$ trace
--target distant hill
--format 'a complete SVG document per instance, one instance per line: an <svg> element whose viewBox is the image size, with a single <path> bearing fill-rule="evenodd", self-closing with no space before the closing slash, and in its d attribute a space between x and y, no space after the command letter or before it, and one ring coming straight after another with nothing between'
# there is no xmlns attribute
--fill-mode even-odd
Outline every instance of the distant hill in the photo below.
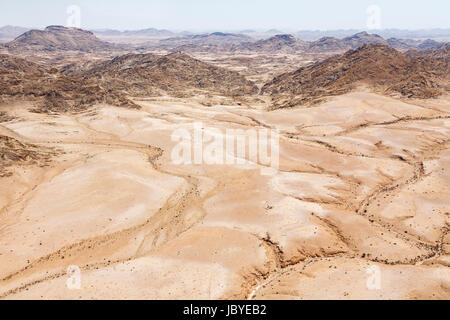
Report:
<svg viewBox="0 0 450 320"><path fill-rule="evenodd" d="M411 48L411 46L398 39L392 38L386 40L380 36L376 34L369 34L366 32L361 32L342 39L338 39L333 37L325 37L311 43L309 50L311 52L323 52L330 51L335 52L344 51L352 49L356 49L364 45L369 44L379 44L388 45L396 49L402 50L406 50Z"/></svg>
<svg viewBox="0 0 450 320"><path fill-rule="evenodd" d="M399 50L404 51L411 49L415 49L424 50L438 46L443 43L432 40L413 40L392 38L386 39L376 34L369 34L366 32L361 32L351 36L340 39L332 37L325 37L316 41L310 42L309 50L308 51L313 53L336 52L340 52L352 49L356 49L367 44L380 44L387 45Z"/></svg>
<svg viewBox="0 0 450 320"><path fill-rule="evenodd" d="M423 56L434 59L449 61L450 59L450 44L448 41L447 43L441 44L438 46L427 50L423 52Z"/></svg>
<svg viewBox="0 0 450 320"><path fill-rule="evenodd" d="M425 57L433 59L444 60L449 60L450 58L450 42L446 42L448 43L441 43L438 45L429 49L425 50L410 50L406 52L406 56L407 55L411 57Z"/></svg>
<svg viewBox="0 0 450 320"><path fill-rule="evenodd" d="M410 44L409 44L403 40L400 40L396 38L390 38L386 40L386 44L398 50L405 51L411 49L413 46Z"/></svg>
<svg viewBox="0 0 450 320"><path fill-rule="evenodd" d="M205 52L228 51L235 45L246 42L250 42L253 40L251 37L241 34L230 33L214 32L215 33L186 35L164 39L157 42L153 42L142 45L140 49L145 50L145 49L150 50L154 49L165 50L176 52L180 51L185 52L200 52L205 51Z"/></svg>
<svg viewBox="0 0 450 320"><path fill-rule="evenodd" d="M327 37L311 42L301 40L290 34L279 34L266 39L262 39L257 41L249 37L236 34L220 33L216 33L173 38L166 39L159 41L157 45L153 44L155 48L163 49L168 49L173 48L177 51L194 52L244 52L267 53L286 53L293 54L301 52L312 53L341 53L351 49L355 49L366 44L382 44L389 45L388 41L375 34L369 34L365 31L342 39ZM414 47L408 45L397 39L390 39L390 43L396 48L406 50ZM177 43L182 45L176 45Z"/></svg>
<svg viewBox="0 0 450 320"><path fill-rule="evenodd" d="M420 50L411 50L405 53L411 57L421 59L426 59L430 63L434 65L434 72L439 75L444 79L448 78L450 73L450 43L445 43L436 47L426 50L418 51ZM450 86L448 82L442 81L442 86L447 87L447 91L450 91Z"/></svg>
<svg viewBox="0 0 450 320"><path fill-rule="evenodd" d="M394 38L385 39L377 34L370 34L366 32L357 33L341 39L333 37L324 37L318 40L310 42L301 40L290 34L279 34L265 39L257 40L247 35L215 32L217 33L183 36L163 39L157 42L153 42L146 46L142 46L141 50L150 49L159 49L172 51L195 52L239 52L272 53L279 53L294 54L303 52L313 54L339 54L351 49L356 49L367 44L379 44L388 45L394 48L402 51L406 51L410 49L415 49L424 50L442 44L433 40L406 40Z"/></svg>
<svg viewBox="0 0 450 320"><path fill-rule="evenodd" d="M256 42L243 43L232 48L233 51L240 51L261 52L274 53L279 52L292 53L306 50L310 46L307 42L300 40L289 34L280 34L264 40L260 40Z"/></svg>
<svg viewBox="0 0 450 320"><path fill-rule="evenodd" d="M0 42L7 42L11 41L20 35L30 30L27 28L20 27L14 26L3 26L5 27L0 27Z"/></svg>
<svg viewBox="0 0 450 320"><path fill-rule="evenodd" d="M49 52L56 51L76 51L89 52L111 50L115 48L114 45L100 40L91 32L75 28L70 28L59 26L50 26L42 30L31 30L26 32L4 46L11 51L34 51L32 52L41 51Z"/></svg>
<svg viewBox="0 0 450 320"><path fill-rule="evenodd" d="M385 39L380 36L376 34L370 34L366 32L361 32L351 36L343 38L342 41L347 44L353 49L355 49L367 44L382 44L386 45L387 43Z"/></svg>
<svg viewBox="0 0 450 320"><path fill-rule="evenodd" d="M442 70L441 67L429 60L410 57L388 46L380 44L364 45L356 50L350 50L344 54L335 56L323 61L300 69L294 72L281 75L277 77L263 87L262 92L273 96L277 107L287 107L299 104L305 104L317 102L328 96L340 95L350 91L362 84L387 93L399 95L410 98L428 98L435 97L443 93L440 87L440 77L448 77L448 70Z"/></svg>
<svg viewBox="0 0 450 320"><path fill-rule="evenodd" d="M435 41L436 40L427 39L427 40L420 42L417 44L416 48L420 50L426 50L434 48L439 46L443 43L439 42Z"/></svg>
<svg viewBox="0 0 450 320"><path fill-rule="evenodd" d="M376 30L377 34L386 39L390 38L422 40L423 39L435 39L433 40L442 39L450 39L450 29L434 29L412 30L390 29L383 29L381 30ZM328 37L332 37L341 39L352 35L360 32L363 30L351 29L346 30L329 30L325 31L317 30L302 30L293 34L302 40L311 41L315 41L321 38Z"/></svg>
<svg viewBox="0 0 450 320"><path fill-rule="evenodd" d="M84 79L95 80L103 87L115 90L119 90L129 95L136 96L142 96L166 94L187 94L191 91L206 91L222 95L231 96L254 94L258 92L257 87L240 74L202 62L182 53L173 53L163 56L152 54L129 54L117 57L112 60L98 63L82 73ZM71 71L65 69L66 73Z"/></svg>
<svg viewBox="0 0 450 320"><path fill-rule="evenodd" d="M308 50L308 52L314 53L331 52L339 52L343 51L348 50L351 48L349 44L344 42L343 40L332 37L324 37L316 41L310 43Z"/></svg>
<svg viewBox="0 0 450 320"><path fill-rule="evenodd" d="M74 28L68 28L60 26L50 26L43 30L30 30L20 35L11 42L6 43L3 47L12 52L40 52L73 51L89 52L119 50L158 51L176 52L180 51L189 53L200 52L230 52L282 53L293 54L301 52L316 54L339 54L351 49L356 49L366 44L385 44L402 51L406 51L412 49L425 50L439 46L442 43L431 39L422 40L391 38L387 40L379 35L361 32L350 35L340 39L335 37L323 37L318 40L309 42L300 39L290 34L278 34L259 40L247 34L218 32L199 34L177 34L167 30L161 30L153 28L132 31L104 30L97 30L92 32ZM11 34L23 30L17 27L2 28ZM113 44L97 38L95 34L112 41L116 40L122 44ZM126 44L128 39L134 44Z"/></svg>

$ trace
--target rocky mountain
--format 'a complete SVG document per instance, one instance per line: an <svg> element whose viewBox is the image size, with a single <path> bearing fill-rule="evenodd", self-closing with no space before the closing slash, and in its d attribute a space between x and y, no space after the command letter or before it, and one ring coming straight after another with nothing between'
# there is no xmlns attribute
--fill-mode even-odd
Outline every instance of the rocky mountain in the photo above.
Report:
<svg viewBox="0 0 450 320"><path fill-rule="evenodd" d="M13 97L24 97L36 102L38 112L76 112L99 103L104 103L133 108L138 107L126 97L133 96L154 96L163 95L182 96L200 94L215 94L229 97L255 94L259 92L255 84L236 72L202 62L182 53L175 53L164 56L151 54L130 54L119 56L111 60L107 59L72 63L68 64L60 71L54 68L50 70L38 64L7 54L0 55L0 99L4 100Z"/></svg>
<svg viewBox="0 0 450 320"><path fill-rule="evenodd" d="M54 113L71 111L76 112L98 103L107 103L119 106L137 108L137 106L129 100L121 93L117 91L102 88L97 82L86 79L68 77L60 73L55 69L48 70L41 66L17 57L2 54L0 57L0 99L6 99L14 97L21 97L36 101L36 107L35 111L39 112Z"/></svg>
<svg viewBox="0 0 450 320"><path fill-rule="evenodd" d="M345 51L350 49L350 45L344 42L343 40L332 37L324 37L316 41L311 42L308 49L308 52L314 53L331 52L340 52Z"/></svg>
<svg viewBox="0 0 450 320"><path fill-rule="evenodd" d="M211 34L203 35L194 35L188 36L189 39L183 44L175 47L172 51L191 52L228 52L236 45L250 41L253 39L245 35L226 33L216 32Z"/></svg>
<svg viewBox="0 0 450 320"><path fill-rule="evenodd" d="M446 88L447 92L450 92L450 86L448 80L450 72L450 43L445 43L430 49L421 51L417 50L411 50L405 53L410 57L427 61L434 66L433 67L434 72L439 78L440 86Z"/></svg>
<svg viewBox="0 0 450 320"><path fill-rule="evenodd" d="M331 52L340 52L352 49L356 49L367 44L379 44L388 45L398 50L405 51L412 49L424 50L438 46L442 43L432 40L416 40L392 38L386 39L376 34L369 34L366 32L361 32L351 36L340 39L332 37L325 37L316 41L310 42L310 44L308 52L316 53Z"/></svg>
<svg viewBox="0 0 450 320"><path fill-rule="evenodd" d="M355 49L365 44L389 44L386 40L377 35L362 32L342 39L327 37L311 42L301 40L290 34L279 34L266 39L255 41L254 39L240 35L215 33L207 35L200 35L190 36L189 40L181 38L172 38L159 41L159 48L164 48L168 43L178 51L192 52L198 52L202 51L211 52L246 52L269 53L290 53L290 54L302 52L313 53L341 53L351 49ZM399 40L395 42L391 38L391 43L397 48L407 48L408 46ZM174 47L173 43L179 43L184 41L188 43Z"/></svg>
<svg viewBox="0 0 450 320"><path fill-rule="evenodd" d="M21 52L29 51L40 52L69 51L77 51L88 52L112 50L116 48L114 45L100 40L91 32L75 28L68 28L60 26L50 26L42 30L31 30L26 32L4 46L9 50Z"/></svg>
<svg viewBox="0 0 450 320"><path fill-rule="evenodd" d="M377 30L377 34L386 39L390 38L405 39L424 39L426 38L437 39L450 38L450 29L434 29L412 30L388 29ZM326 37L333 37L341 39L352 35L361 32L361 30L353 29L347 30L329 30L325 31L315 30L304 30L296 32L295 34L298 38L310 41L315 41L321 38Z"/></svg>
<svg viewBox="0 0 450 320"><path fill-rule="evenodd" d="M263 87L262 92L274 97L275 107L287 107L299 104L315 103L328 96L340 95L350 91L360 86L367 86L386 93L399 95L410 98L428 98L435 97L443 93L442 89L441 77L448 77L448 70L443 70L429 59L410 57L388 46L380 44L364 45L356 50L350 50L344 54L335 56L323 61L302 68L294 72L281 75L277 77Z"/></svg>
<svg viewBox="0 0 450 320"><path fill-rule="evenodd" d="M0 178L12 176L15 172L9 168L18 164L23 165L37 163L41 166L47 165L51 162L51 158L57 153L54 149L23 142L8 136L0 135Z"/></svg>
<svg viewBox="0 0 450 320"><path fill-rule="evenodd" d="M235 46L230 50L235 51L244 51L257 52L276 53L280 52L287 53L292 53L296 52L305 51L310 45L306 42L296 38L292 35L288 34L279 34L264 40L260 40L256 42L243 43Z"/></svg>
<svg viewBox="0 0 450 320"><path fill-rule="evenodd" d="M228 96L235 96L253 94L258 92L257 87L238 73L208 64L195 59L186 54L178 52L163 56L152 54L128 54L109 61L99 63L83 73L83 79L95 80L103 87L120 91L133 96L144 96L166 94L178 95L192 94L199 91ZM66 73L71 71L65 69Z"/></svg>
<svg viewBox="0 0 450 320"><path fill-rule="evenodd" d="M446 43L440 44L439 46L425 51L424 53L426 57L434 59L437 59L449 61L450 59L450 43L448 42Z"/></svg>
<svg viewBox="0 0 450 320"><path fill-rule="evenodd" d="M131 42L139 40L139 44L134 47L138 52L159 51L197 53L232 53L239 52L272 53L280 53L293 54L301 52L316 54L333 54L342 53L351 49L356 49L366 44L381 44L388 45L396 49L404 51L415 48L422 50L439 45L439 43L431 40L427 41L421 40L405 40L391 37L387 40L376 34L370 34L366 32L360 32L340 39L335 37L325 37L310 42L301 40L290 34L282 34L270 35L267 39L268 33L262 39L260 34L247 29L245 33L227 33L219 32L200 34L171 34L168 30L147 29L138 31L126 31L122 32L113 30L95 31L105 39L110 39L124 43L128 38ZM341 34L347 34L347 30Z"/></svg>
<svg viewBox="0 0 450 320"><path fill-rule="evenodd" d="M435 40L428 39L422 42L419 42L419 43L416 48L420 50L426 50L438 47L443 43L439 42L435 41Z"/></svg>
<svg viewBox="0 0 450 320"><path fill-rule="evenodd" d="M123 107L138 108L127 96L155 96L168 94L174 96L183 96L199 94L215 94L225 96L238 96L256 94L259 88L240 74L202 62L182 53L174 53L164 56L149 54L129 54L117 57L111 60L93 62L85 66L71 64L60 72L55 69L49 70L42 66L11 55L0 55L0 99L4 100L13 97L22 97L36 101L36 112L77 112L99 103L106 103Z"/></svg>
<svg viewBox="0 0 450 320"><path fill-rule="evenodd" d="M229 51L232 46L238 44L252 41L251 37L241 34L214 32L215 33L202 34L184 35L160 40L156 42L149 42L139 47L138 50L165 50L175 52L181 51L184 52L194 52Z"/></svg>
<svg viewBox="0 0 450 320"><path fill-rule="evenodd" d="M351 36L343 38L342 41L347 44L353 49L355 49L367 44L382 44L386 45L387 43L385 39L380 36L376 34L369 34L366 32L361 32Z"/></svg>
<svg viewBox="0 0 450 320"><path fill-rule="evenodd" d="M356 49L364 45L369 44L382 44L387 45L388 43L385 39L378 35L374 34L369 34L366 32L361 32L342 39L338 39L333 37L325 37L318 40L310 43L309 52L340 52L352 49ZM400 41L395 42L393 38L389 41L397 47L401 45Z"/></svg>
<svg viewBox="0 0 450 320"><path fill-rule="evenodd" d="M43 67L31 62L25 60L20 58L15 57L11 55L2 54L0 57L0 74L4 77L9 74L15 74L19 76L21 75L25 76L26 75L35 76L35 75L39 76L43 75L46 71ZM7 88L3 88L4 90Z"/></svg>

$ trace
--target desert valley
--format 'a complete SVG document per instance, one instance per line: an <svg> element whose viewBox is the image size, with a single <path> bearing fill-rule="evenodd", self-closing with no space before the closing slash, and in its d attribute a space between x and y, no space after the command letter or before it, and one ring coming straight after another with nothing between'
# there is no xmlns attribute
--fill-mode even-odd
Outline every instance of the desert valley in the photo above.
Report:
<svg viewBox="0 0 450 320"><path fill-rule="evenodd" d="M448 40L385 38L372 33L358 32L353 35L305 40L290 34L213 33L175 34L161 29L138 33L105 31L97 32L51 25L43 30L3 29L0 47L0 299L437 299L450 299L450 46ZM178 130L191 133L197 123L205 136L211 127L216 135L226 135L226 130L276 130L279 135L279 160L275 169L245 153L237 163L173 163L173 151L178 142L172 136ZM80 285L75 291L69 287L70 269L79 275Z"/></svg>

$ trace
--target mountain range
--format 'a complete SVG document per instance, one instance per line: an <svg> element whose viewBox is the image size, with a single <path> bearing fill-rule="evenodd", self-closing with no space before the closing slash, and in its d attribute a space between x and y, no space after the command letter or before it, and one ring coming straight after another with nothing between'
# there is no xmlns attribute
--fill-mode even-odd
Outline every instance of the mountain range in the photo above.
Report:
<svg viewBox="0 0 450 320"><path fill-rule="evenodd" d="M326 97L344 94L360 86L367 86L375 90L404 97L425 99L438 96L449 90L448 85L450 71L448 61L448 44L437 49L428 51L418 56L407 55L383 44L369 44L361 47L302 68L290 73L282 74L266 84L262 89L262 93L274 97L274 108L290 107L300 104L317 103ZM432 59L436 56L443 60Z"/></svg>
<svg viewBox="0 0 450 320"><path fill-rule="evenodd" d="M300 51L305 51L310 45L306 42L296 38L292 35L288 34L283 34L281 35L276 35L268 39L261 40L254 42L247 42L234 46L229 50L234 51L241 51L264 52L275 52L294 53Z"/></svg>
<svg viewBox="0 0 450 320"><path fill-rule="evenodd" d="M236 52L295 53L341 53L351 49L355 49L365 44L382 44L391 46L399 50L405 51L411 49L425 50L434 47L438 46L442 43L430 39L424 40L406 40L393 38L385 39L376 34L370 34L366 32L362 32L340 39L332 37L324 37L315 41L304 41L290 34L279 34L266 39L256 40L250 37L237 34L230 34L216 33L204 35L195 35L165 39L145 45L142 45L141 49L148 50L165 50L195 52Z"/></svg>
<svg viewBox="0 0 450 320"><path fill-rule="evenodd" d="M363 32L341 39L326 37L313 42L306 42L289 35L277 35L268 39L250 42L247 36L223 33L192 35L164 40L172 43L190 41L180 46L188 51L199 46L218 48L232 52L243 51L269 53L327 52L335 54L327 59L310 64L295 71L282 74L265 83L260 93L272 97L275 108L318 102L327 97L343 94L361 86L367 86L377 91L409 98L430 98L438 96L448 90L449 64L449 44L423 40L420 46L413 47L406 42L396 39L385 39L378 35ZM44 110L79 110L96 103L109 102L121 106L136 107L128 97L168 95L179 96L190 96L204 93L232 97L257 94L259 90L255 84L239 73L198 60L182 52L174 52L166 55L152 54L123 53L119 51L119 57L66 64L61 70L52 69L9 55L1 55L0 64L1 97L18 96L39 97ZM118 46L98 39L93 33L80 29L51 26L43 30L29 30L4 46L9 53L77 51L82 52L98 52L118 50ZM397 51L396 46L404 52Z"/></svg>
<svg viewBox="0 0 450 320"><path fill-rule="evenodd" d="M166 30L150 29L135 31L127 31L121 32L112 30L96 31L108 35L118 34L125 39L140 35L151 35L158 38L137 45L129 44L116 44L101 40L94 33L80 29L57 26L50 26L42 30L30 30L18 36L13 40L3 45L6 50L20 52L37 52L74 51L88 52L117 50L122 51L145 51L161 50L173 52L236 52L297 53L301 52L310 53L342 53L348 50L358 48L365 44L385 44L402 51L406 51L412 49L425 50L439 46L442 42L429 39L423 40L401 39L393 38L385 39L379 35L362 32L340 39L333 37L324 37L314 41L304 41L290 34L278 34L266 39L257 40L245 34L216 32L203 34L190 34L178 35ZM19 33L22 29L13 27L3 29L11 33Z"/></svg>
<svg viewBox="0 0 450 320"><path fill-rule="evenodd" d="M258 87L238 73L202 62L182 53L175 53L164 56L149 54L129 54L120 56L110 60L95 62L82 70L78 64L71 65L60 71L54 68L49 69L35 63L7 54L0 54L0 100L17 97L27 98L36 101L36 112L76 112L84 110L88 107L100 103L107 103L118 106L133 108L138 108L128 97L133 96L155 96L168 94L175 96L183 96L201 93L229 96L251 95L258 93Z"/></svg>

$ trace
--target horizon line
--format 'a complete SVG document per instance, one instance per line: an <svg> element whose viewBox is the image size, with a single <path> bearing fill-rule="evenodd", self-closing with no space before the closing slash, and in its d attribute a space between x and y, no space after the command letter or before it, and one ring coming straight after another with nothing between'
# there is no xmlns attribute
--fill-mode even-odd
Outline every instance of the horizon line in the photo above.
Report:
<svg viewBox="0 0 450 320"><path fill-rule="evenodd" d="M224 29L220 28L214 29L209 28L201 29L175 29L155 27L145 27L134 29L106 28L91 28L82 26L82 27L76 29L81 29L89 31L117 31L121 32L134 31L148 30L152 29L160 31L181 32L252 32L268 32L272 31L289 32L322 32L345 31L365 31L369 33L373 33L387 31L407 31L411 32L418 31L428 31L439 30L450 31L450 27L442 27L424 28L414 29L392 28L371 29L365 28L349 28L327 29L304 29L282 28L272 27L274 28L252 28L230 29ZM43 27L33 27L7 24L0 26L0 28L10 27L34 30L43 30L48 27L55 26L71 28L67 26L59 24L50 24Z"/></svg>

